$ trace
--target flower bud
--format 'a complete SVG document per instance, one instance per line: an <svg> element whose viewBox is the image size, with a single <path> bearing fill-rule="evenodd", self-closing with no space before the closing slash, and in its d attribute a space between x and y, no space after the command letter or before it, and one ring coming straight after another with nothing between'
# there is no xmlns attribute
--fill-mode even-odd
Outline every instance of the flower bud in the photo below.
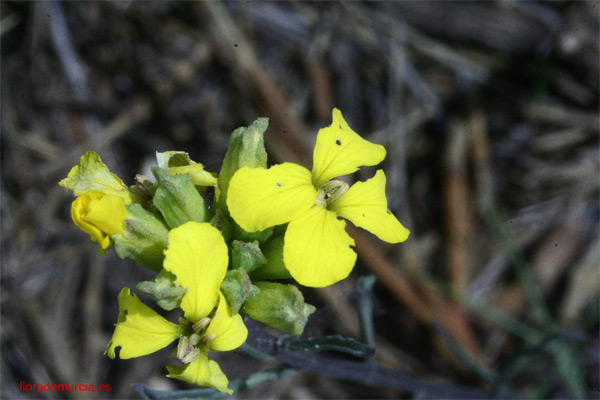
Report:
<svg viewBox="0 0 600 400"><path fill-rule="evenodd" d="M251 272L251 278L254 280L279 279L291 279L292 277L284 264L283 257L284 235L278 235L270 238L261 246L262 252L267 262L261 265Z"/></svg>
<svg viewBox="0 0 600 400"><path fill-rule="evenodd" d="M310 314L314 313L315 307L305 303L302 295L296 286L264 281L260 281L253 283L260 291L246 300L241 309L242 313L251 318L262 322L279 330L299 336L303 331Z"/></svg>
<svg viewBox="0 0 600 400"><path fill-rule="evenodd" d="M172 175L160 168L154 167L152 171L158 181L156 190L153 198L153 202L156 207L161 213L170 228L173 229L189 221L205 222L208 218L208 212L205 206L202 196L199 194L191 180L190 176L184 175Z"/></svg>
<svg viewBox="0 0 600 400"><path fill-rule="evenodd" d="M225 297L230 307L233 314L237 314L240 308L247 298L257 293L258 289L253 286L248 275L245 270L240 268L227 271L226 276L222 282L220 288L221 291Z"/></svg>
<svg viewBox="0 0 600 400"><path fill-rule="evenodd" d="M248 273L250 273L267 261L265 257L262 253L257 240L250 243L235 240L232 242L231 257L232 269L242 268Z"/></svg>
<svg viewBox="0 0 600 400"><path fill-rule="evenodd" d="M240 168L246 166L250 168L266 168L267 156L264 144L264 133L268 126L268 118L259 118L248 127L240 127L233 132L230 138L227 152L224 159L222 168L220 172L217 185L218 193L218 204L221 209L226 210L226 200L229 183L234 173Z"/></svg>
<svg viewBox="0 0 600 400"><path fill-rule="evenodd" d="M225 215L224 214L221 209L217 208L215 211L215 214L209 223L215 227L220 231L224 238L225 242L229 242L231 240L233 232L233 225L234 223L231 218Z"/></svg>
<svg viewBox="0 0 600 400"><path fill-rule="evenodd" d="M137 284L137 289L150 295L151 298L156 301L160 307L168 311L172 310L180 306L181 300L186 292L185 288L177 285L175 282L176 276L163 268L155 277L155 278L149 281L144 281Z"/></svg>
<svg viewBox="0 0 600 400"><path fill-rule="evenodd" d="M122 234L111 237L115 243L115 249L120 258L129 258L141 265L157 272L161 270L164 257L164 251L168 244L168 227L161 217L144 209L140 204L133 204L126 207L129 215L124 221Z"/></svg>

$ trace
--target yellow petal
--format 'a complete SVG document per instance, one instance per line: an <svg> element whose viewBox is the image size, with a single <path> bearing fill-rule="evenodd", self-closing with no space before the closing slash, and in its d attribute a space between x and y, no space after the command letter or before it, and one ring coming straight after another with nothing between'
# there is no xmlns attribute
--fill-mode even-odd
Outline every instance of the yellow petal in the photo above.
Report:
<svg viewBox="0 0 600 400"><path fill-rule="evenodd" d="M374 177L364 182L357 182L342 196L333 202L330 207L332 211L334 211L340 216L349 220L355 225L369 231L388 243L398 243L406 240L410 233L387 208L387 202L385 191L386 178L383 170L378 170Z"/></svg>
<svg viewBox="0 0 600 400"><path fill-rule="evenodd" d="M217 182L217 178L214 174L204 170L203 165L190 159L187 152L179 151L168 151L164 152L156 152L157 162L159 167L167 171L173 175L180 174L185 174L190 176L195 186L215 186Z"/></svg>
<svg viewBox="0 0 600 400"><path fill-rule="evenodd" d="M98 242L101 249L103 250L109 247L111 235L123 234L123 220L129 216L125 206L125 201L123 197L111 195L96 191L88 191L76 198L72 204L71 211L72 218L76 225L89 234L92 240Z"/></svg>
<svg viewBox="0 0 600 400"><path fill-rule="evenodd" d="M134 201L134 197L124 184L119 177L112 173L102 161L99 155L93 151L87 151L80 159L79 163L71 169L67 177L59 182L59 185L65 188L83 193L92 190L112 195L123 197L128 205Z"/></svg>
<svg viewBox="0 0 600 400"><path fill-rule="evenodd" d="M217 177L214 176L214 174L205 170L202 164L195 163L190 165L170 168L168 172L173 175L190 175L192 182L195 186L216 186L217 182Z"/></svg>
<svg viewBox="0 0 600 400"><path fill-rule="evenodd" d="M283 252L285 266L297 282L305 286L316 287L322 287L327 286L347 277L356 262L356 254L349 246L354 245L354 240L345 232L345 221L339 220L334 213L316 205L303 215L289 223L285 236L284 248Z"/></svg>
<svg viewBox="0 0 600 400"><path fill-rule="evenodd" d="M235 349L244 343L248 335L248 331L240 314L233 315L231 309L222 293L219 291L219 304L212 320L206 331L207 334L216 334L215 338L209 342L210 350L219 351L227 351Z"/></svg>
<svg viewBox="0 0 600 400"><path fill-rule="evenodd" d="M207 316L217 304L220 285L225 276L228 263L228 250L220 231L208 223L202 223L191 221L169 231L169 244L165 253L164 268L177 276L176 282L188 290L181 301L181 307L185 313L185 318L193 323Z"/></svg>
<svg viewBox="0 0 600 400"><path fill-rule="evenodd" d="M312 181L315 187L319 188L327 181L333 178L356 172L361 165L370 166L379 164L385 157L386 152L383 146L369 142L363 139L349 127L338 109L333 109L333 121L331 126L321 129L318 134L313 154L313 162Z"/></svg>
<svg viewBox="0 0 600 400"><path fill-rule="evenodd" d="M227 197L227 205L233 219L245 230L249 232L260 231L273 226L282 224L290 221L303 213L315 203L317 193L311 182L311 174L306 168L292 163L284 163L267 169L259 168L252 169L245 167L238 170L233 176L230 182Z"/></svg>
<svg viewBox="0 0 600 400"><path fill-rule="evenodd" d="M132 296L129 288L123 288L119 294L118 298L119 306L119 319L111 340L106 348L105 353L112 358L116 358L115 349L120 347L119 358L126 359L150 354L167 346L181 334L179 326L168 321L151 309L143 304L135 294Z"/></svg>
<svg viewBox="0 0 600 400"><path fill-rule="evenodd" d="M200 386L204 386L213 387L225 393L232 394L232 390L228 389L228 379L215 361L208 359L206 353L201 353L197 359L186 365L178 367L172 365L168 365L167 368L169 372L168 377L185 381Z"/></svg>

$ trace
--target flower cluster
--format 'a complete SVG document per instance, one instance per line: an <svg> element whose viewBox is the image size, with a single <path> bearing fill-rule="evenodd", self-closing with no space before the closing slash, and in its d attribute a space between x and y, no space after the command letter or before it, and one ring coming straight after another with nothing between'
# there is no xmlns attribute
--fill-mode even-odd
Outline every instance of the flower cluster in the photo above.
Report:
<svg viewBox="0 0 600 400"><path fill-rule="evenodd" d="M297 164L285 163L268 168L264 141L267 119L261 118L248 127L234 130L220 173L207 172L202 165L191 160L187 153L176 151L157 153L157 166L152 169L155 180L139 175L129 188L91 151L84 154L60 185L73 191L76 196L71 208L72 220L96 242L102 255L113 244L117 254L156 272L154 279L136 284L137 290L148 294L164 310L182 309L178 325L169 321L144 303L126 287L118 295L119 315L113 336L106 349L108 357L126 359L150 354L178 341L174 355L177 365L167 365L169 377L231 393L227 379L216 362L209 359L209 352L234 350L243 344L248 334L242 315L262 322L284 332L300 335L315 308L306 303L296 285L280 282L291 278L301 285L315 287L328 286L348 276L355 263L354 241L346 232L343 218L390 243L405 241L409 233L388 209L385 194L385 175L381 169L369 180L351 185L337 178L357 171L360 166L378 165L385 158L385 148L363 139L348 126L338 109L333 110L333 124L319 131L313 157L312 172Z"/></svg>

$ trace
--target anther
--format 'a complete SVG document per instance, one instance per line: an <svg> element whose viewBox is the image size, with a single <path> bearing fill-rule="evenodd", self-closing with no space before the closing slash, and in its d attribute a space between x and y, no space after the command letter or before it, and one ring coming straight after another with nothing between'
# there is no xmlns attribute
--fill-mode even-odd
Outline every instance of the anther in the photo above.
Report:
<svg viewBox="0 0 600 400"><path fill-rule="evenodd" d="M339 198L348 191L349 187L348 183L340 180L332 180L327 182L319 189L317 198L315 204L320 206L327 207L328 204L330 204Z"/></svg>
<svg viewBox="0 0 600 400"><path fill-rule="evenodd" d="M200 342L200 337L198 334L194 333L195 334L190 335L189 340L189 345L194 346Z"/></svg>
<svg viewBox="0 0 600 400"><path fill-rule="evenodd" d="M200 354L200 350L198 348L194 348L194 349L182 358L181 357L181 361L185 364L187 364L197 359Z"/></svg>
<svg viewBox="0 0 600 400"><path fill-rule="evenodd" d="M211 319L207 317L203 318L192 325L192 329L197 333L207 326L208 326L211 321Z"/></svg>
<svg viewBox="0 0 600 400"><path fill-rule="evenodd" d="M214 339L216 336L216 334L212 333L210 334L206 334L201 336L200 339L202 342L207 343Z"/></svg>
<svg viewBox="0 0 600 400"><path fill-rule="evenodd" d="M188 347L189 341L187 336L184 336L180 338L177 348L177 358L182 360L184 356Z"/></svg>

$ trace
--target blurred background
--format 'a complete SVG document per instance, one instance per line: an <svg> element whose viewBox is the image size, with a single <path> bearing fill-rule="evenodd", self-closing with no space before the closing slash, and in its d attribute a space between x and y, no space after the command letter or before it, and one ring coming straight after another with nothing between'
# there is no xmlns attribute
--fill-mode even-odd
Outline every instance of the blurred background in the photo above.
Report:
<svg viewBox="0 0 600 400"><path fill-rule="evenodd" d="M359 260L349 279L325 289L301 288L308 302L318 307L307 326L304 337L339 334L361 340L357 310L357 277L372 274L378 277L372 292L377 364L435 382L457 384L515 397L557 398L598 397L599 377L599 3L579 1L399 2L181 2L177 1L29 2L2 1L1 6L1 368L1 398L136 398L131 383L141 383L155 389L186 389L192 386L165 378L168 349L141 359L114 361L103 355L118 315L118 291L153 275L110 251L103 258L90 238L73 224L70 217L72 194L56 185L86 150L93 150L129 185L137 173L148 175L157 151L184 150L210 171L219 171L230 132L263 116L271 118L266 137L270 163L291 161L310 166L317 129L331 124L331 109L338 106L355 132L388 148L383 168L388 178L388 206L411 231L409 240L399 245L388 245L354 229ZM387 388L372 388L300 371L236 394L240 398L410 398L414 395ZM239 351L215 356L231 380L274 366ZM111 393L19 392L20 384L111 384ZM369 168L354 177L363 181L374 174Z"/></svg>

